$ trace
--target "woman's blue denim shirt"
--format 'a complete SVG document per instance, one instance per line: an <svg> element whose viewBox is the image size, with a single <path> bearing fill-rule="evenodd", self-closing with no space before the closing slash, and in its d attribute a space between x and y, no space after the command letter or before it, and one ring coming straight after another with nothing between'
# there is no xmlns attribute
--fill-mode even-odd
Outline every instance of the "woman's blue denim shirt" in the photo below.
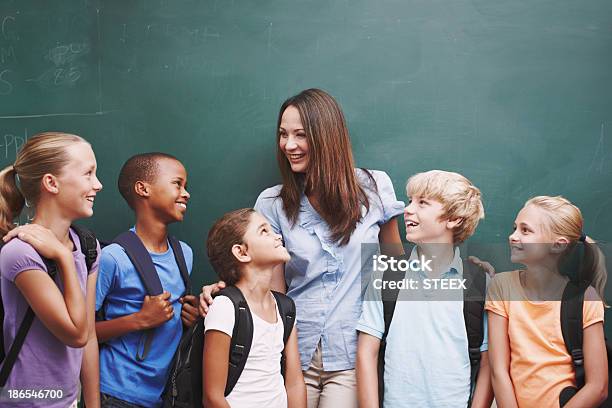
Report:
<svg viewBox="0 0 612 408"><path fill-rule="evenodd" d="M362 244L377 244L380 226L404 211L404 203L397 200L391 180L384 171L369 171L376 183L375 185L364 170L356 169L356 174L369 199L369 211L362 207L362 216L347 245L341 246L330 240L330 231L326 223L311 205L307 197L302 195L299 216L294 226L285 214L279 194L282 186L278 185L264 190L257 199L255 209L268 219L273 229L283 237L284 244L292 258L285 264L285 277L287 285L287 294L296 302L298 339L302 370L308 369L317 344L321 342L323 365L325 371L347 370L355 368L357 345L357 334L356 327L361 313L363 282L368 282L371 276L361 276L363 263L372 258L367 254L362 254ZM366 251L377 250L377 245L363 246ZM365 274L371 272L371 268L363 268Z"/></svg>

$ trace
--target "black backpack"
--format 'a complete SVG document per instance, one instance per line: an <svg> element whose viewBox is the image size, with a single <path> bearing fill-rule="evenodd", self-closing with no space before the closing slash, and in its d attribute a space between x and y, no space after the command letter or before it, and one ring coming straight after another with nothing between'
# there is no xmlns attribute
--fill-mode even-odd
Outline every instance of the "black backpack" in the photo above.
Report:
<svg viewBox="0 0 612 408"><path fill-rule="evenodd" d="M463 312L468 340L468 350L470 362L470 393L467 407L471 406L472 399L480 364L481 354L480 348L484 338L484 328L483 319L486 290L486 272L468 262L463 262L463 277L466 281L463 293ZM383 290L382 297L385 327L379 350L378 361L378 386L380 407L383 407L384 391L384 360L387 343L387 339L400 289L390 289L386 286ZM388 270L383 273L383 281L399 281L405 277L404 273L393 272Z"/></svg>
<svg viewBox="0 0 612 408"><path fill-rule="evenodd" d="M3 363L0 372L0 388L5 386L11 371L15 363L29 331L34 320L35 314L30 306L26 312L17 332L13 343L6 354L4 348L4 335L2 327L0 325L0 362ZM85 256L87 270L90 271L98 256L96 236L92 232L82 227L72 225L71 227L78 236L82 252ZM57 266L54 261L48 259L43 257L42 259L47 269L49 276L54 280L57 273ZM3 324L4 318L4 307L0 298L0 324ZM0 240L0 248L4 245Z"/></svg>
<svg viewBox="0 0 612 408"><path fill-rule="evenodd" d="M162 397L164 408L202 408L202 375L204 336L204 319L200 318L194 326L184 334L170 369L170 374ZM253 322L251 313L246 300L240 290L232 285L220 291L217 295L227 296L233 302L235 313L235 322L230 345L230 352L228 358L228 374L225 391L225 396L229 395L238 381L247 361L253 338ZM295 305L292 299L283 294L272 291L284 326L284 343L286 344L294 325L296 313ZM281 372L284 376L285 358L283 350L281 357Z"/></svg>
<svg viewBox="0 0 612 408"><path fill-rule="evenodd" d="M138 236L132 231L126 231L115 238L113 242L119 245L123 248L139 276L148 295L153 296L159 295L163 293L163 288L155 267L148 251ZM185 291L184 295L191 294L191 283L182 248L179 240L172 236L168 236L168 242L173 251L181 276L185 286ZM143 351L137 350L136 354L136 358L139 362L145 360L149 352L155 329L144 330L138 344L143 346ZM96 315L96 320L105 320L105 306L104 303Z"/></svg>
<svg viewBox="0 0 612 408"><path fill-rule="evenodd" d="M584 295L589 284L580 285L570 281L567 285L564 291L561 304L561 311L560 315L563 338L568 352L572 358L576 378L576 387L567 387L560 392L559 401L562 408L585 384L585 374L583 354L583 311ZM608 362L608 375L610 379L612 363L612 344L606 340L606 347ZM609 380L608 385L608 399L599 408L608 408L612 407L612 394L610 394L611 384Z"/></svg>

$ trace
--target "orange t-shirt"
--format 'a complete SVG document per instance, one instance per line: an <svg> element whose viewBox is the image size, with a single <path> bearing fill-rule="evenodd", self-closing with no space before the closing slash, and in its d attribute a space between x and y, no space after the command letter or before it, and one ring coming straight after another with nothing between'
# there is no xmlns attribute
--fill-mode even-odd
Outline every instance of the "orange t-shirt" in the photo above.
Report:
<svg viewBox="0 0 612 408"><path fill-rule="evenodd" d="M566 349L561 329L560 317L561 301L532 302L527 299L520 282L519 271L496 274L489 287L485 309L508 319L508 334L510 350L510 375L519 407L559 407L559 394L566 386L575 386L575 378L571 357ZM583 328L599 322L603 322L604 314L603 304L592 287L586 291L583 312Z"/></svg>

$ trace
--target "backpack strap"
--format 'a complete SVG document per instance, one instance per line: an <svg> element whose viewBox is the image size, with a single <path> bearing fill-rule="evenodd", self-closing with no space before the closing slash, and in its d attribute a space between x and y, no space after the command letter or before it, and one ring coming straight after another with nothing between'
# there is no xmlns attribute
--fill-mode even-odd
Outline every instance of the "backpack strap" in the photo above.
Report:
<svg viewBox="0 0 612 408"><path fill-rule="evenodd" d="M296 315L296 307L294 301L288 296L279 292L272 291L273 296L274 295L278 309L283 322L284 328L284 333L283 340L284 344L286 344L290 335L292 330L295 323Z"/></svg>
<svg viewBox="0 0 612 408"><path fill-rule="evenodd" d="M73 224L71 227L77 235L80 243L81 251L85 256L87 271L91 271L92 267L96 260L98 256L97 245L97 240L95 234L91 231L83 227Z"/></svg>
<svg viewBox="0 0 612 408"><path fill-rule="evenodd" d="M1 296L1 291L0 294L0 364L5 359L4 340L3 326L4 318L4 308ZM5 242L1 239L0 238L0 254ZM0 387L2 386L0 383Z"/></svg>
<svg viewBox="0 0 612 408"><path fill-rule="evenodd" d="M486 273L478 267L467 262L463 262L463 278L466 279L465 286L463 293L463 311L464 319L468 341L468 351L470 362L470 393L467 407L471 406L472 399L476 384L481 358L481 353L480 349L484 338L484 310L486 290Z"/></svg>
<svg viewBox="0 0 612 408"><path fill-rule="evenodd" d="M381 297L383 304L384 330L382 341L386 341L389 331L400 290L396 288L390 289L388 285L381 289ZM383 281L386 282L403 279L403 277L388 269L388 270L383 273Z"/></svg>
<svg viewBox="0 0 612 408"><path fill-rule="evenodd" d="M566 348L572 359L576 380L576 385L578 389L582 388L585 383L585 374L583 352L583 314L584 288L572 282L568 282L562 296L560 317L561 319L561 329Z"/></svg>
<svg viewBox="0 0 612 408"><path fill-rule="evenodd" d="M225 391L225 396L230 394L237 382L246 364L252 343L253 333L253 322L251 313L246 300L240 290L234 286L229 286L219 292L218 295L226 296L231 300L234 305L235 313L235 321L230 344L228 374Z"/></svg>
<svg viewBox="0 0 612 408"><path fill-rule="evenodd" d="M154 296L159 295L163 293L163 288L155 267L148 251L136 233L132 231L126 231L115 238L113 242L119 244L125 251L140 277L144 287L149 296Z"/></svg>
<svg viewBox="0 0 612 408"><path fill-rule="evenodd" d="M2 367L0 370L0 387L4 387L6 383L20 351L25 341L27 335L35 318L35 314L32 308L28 307L16 334L13 342L5 356L3 352L1 357ZM51 279L55 282L55 277L57 274L57 267L55 262L43 257L42 259L47 269L47 272ZM4 340L3 331L0 326L0 332L2 332L2 350L3 350ZM4 309L2 304L2 323L4 320Z"/></svg>
<svg viewBox="0 0 612 408"><path fill-rule="evenodd" d="M0 360L3 364L0 370L0 387L4 387L6 383L27 335L35 318L35 314L32 308L28 307L16 334L13 343L6 354L4 351L4 336L3 331L0 327ZM97 241L95 235L87 229L73 224L71 227L75 232L79 239L81 250L85 257L87 270L90 271L98 256L97 245ZM57 267L54 261L41 257L47 269L49 275L53 281L57 273ZM0 302L0 322L4 322L4 308L2 302ZM0 242L0 250L4 246L4 242Z"/></svg>
<svg viewBox="0 0 612 408"><path fill-rule="evenodd" d="M185 295L191 294L191 282L182 247L179 240L173 236L168 236L168 240L169 244L173 251L174 256L178 266L185 288Z"/></svg>
<svg viewBox="0 0 612 408"><path fill-rule="evenodd" d="M381 299L383 306L384 330L379 349L378 360L378 387L379 403L381 407L383 406L384 394L384 369L387 341L386 341L395 310L397 300L399 296L400 290L397 288L391 289L386 284L381 290ZM404 274L392 271L388 268L383 274L383 282L398 281L404 278Z"/></svg>
<svg viewBox="0 0 612 408"><path fill-rule="evenodd" d="M155 267L148 251L138 236L133 231L126 231L115 238L113 242L119 244L124 250L139 275L145 289L149 296L155 296L163 293L163 288ZM143 332L138 342L136 356L137 361L144 361L148 355L155 329L148 329ZM141 347L142 343L142 353L140 353Z"/></svg>
<svg viewBox="0 0 612 408"><path fill-rule="evenodd" d="M284 326L283 342L286 347L286 345L294 326L296 317L296 309L294 301L288 296L279 292L272 291ZM283 377L285 377L286 367L286 357L284 347L281 353L281 373Z"/></svg>

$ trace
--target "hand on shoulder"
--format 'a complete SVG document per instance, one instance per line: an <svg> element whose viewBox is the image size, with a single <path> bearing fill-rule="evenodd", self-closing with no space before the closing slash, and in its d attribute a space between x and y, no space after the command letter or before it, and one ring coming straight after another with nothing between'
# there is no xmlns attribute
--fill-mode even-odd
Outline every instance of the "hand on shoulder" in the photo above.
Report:
<svg viewBox="0 0 612 408"><path fill-rule="evenodd" d="M25 225L19 226L8 232L2 239L5 243L14 238L18 238L23 241L29 244L43 257L55 260L59 259L63 256L70 256L71 254L69 249L60 242L52 231L38 224L27 224Z"/></svg>

